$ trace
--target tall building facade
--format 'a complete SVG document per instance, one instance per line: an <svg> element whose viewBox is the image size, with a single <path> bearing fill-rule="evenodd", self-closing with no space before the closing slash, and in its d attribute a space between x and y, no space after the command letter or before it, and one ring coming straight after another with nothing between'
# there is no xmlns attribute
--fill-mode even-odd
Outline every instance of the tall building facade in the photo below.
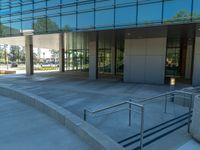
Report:
<svg viewBox="0 0 200 150"><path fill-rule="evenodd" d="M65 71L69 70L81 72L80 71L88 72L90 79L95 79L103 77L121 77L126 82L149 83L162 84L166 83L167 79L171 77L175 77L181 82L186 82L195 85L200 85L200 0L1 0L0 5L0 40L10 37L19 37L31 33L32 38L27 39L27 36L24 41L28 41L32 40L33 47L38 45L33 39L39 35L58 35L52 41L58 40L58 49L60 49L60 58L61 66L65 66L60 70ZM50 36L45 36L47 37L40 40L49 41ZM45 45L52 45L50 43ZM27 49L31 49L29 46Z"/></svg>

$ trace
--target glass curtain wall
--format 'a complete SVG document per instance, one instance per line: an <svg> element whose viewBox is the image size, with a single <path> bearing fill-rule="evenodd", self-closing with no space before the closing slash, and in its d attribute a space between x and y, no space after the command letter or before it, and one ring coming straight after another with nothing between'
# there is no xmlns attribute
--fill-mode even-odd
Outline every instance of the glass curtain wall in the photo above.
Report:
<svg viewBox="0 0 200 150"><path fill-rule="evenodd" d="M139 26L146 26L154 24L178 24L194 22L200 22L200 0L95 0L97 1L89 0L0 0L0 36L8 36L21 35L25 32L32 31L36 34L57 32L68 31L82 31L95 30L132 27Z"/></svg>
<svg viewBox="0 0 200 150"><path fill-rule="evenodd" d="M167 44L166 59L166 69L165 73L166 77L174 77L178 78L182 80L189 79L188 81L191 80L192 76L193 54L194 56L194 39L195 33L194 26L192 25L188 26L184 26L177 28L173 28L169 29Z"/></svg>
<svg viewBox="0 0 200 150"><path fill-rule="evenodd" d="M66 39L65 37L66 47L65 59L66 61L66 70L79 71L84 71L88 72L89 68L89 57L88 40L88 34L86 33L66 33Z"/></svg>
<svg viewBox="0 0 200 150"><path fill-rule="evenodd" d="M111 53L112 33L108 31L109 32L99 32L98 37L99 35L98 40L98 73L103 74L111 73L111 63L112 55Z"/></svg>
<svg viewBox="0 0 200 150"><path fill-rule="evenodd" d="M180 76L180 71L181 71L180 67L181 49L181 43L180 38L170 38L169 40L168 38L167 46L166 63L166 77L175 77Z"/></svg>
<svg viewBox="0 0 200 150"><path fill-rule="evenodd" d="M116 47L116 74L122 75L123 74L124 66L124 33L122 32L117 32L116 41L116 45L115 43Z"/></svg>

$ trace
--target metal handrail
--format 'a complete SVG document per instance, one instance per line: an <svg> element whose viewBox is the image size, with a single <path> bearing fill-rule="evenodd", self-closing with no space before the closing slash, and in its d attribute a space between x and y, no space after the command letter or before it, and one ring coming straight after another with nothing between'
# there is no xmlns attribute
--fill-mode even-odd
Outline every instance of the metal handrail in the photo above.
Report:
<svg viewBox="0 0 200 150"><path fill-rule="evenodd" d="M123 105L127 103L127 101L123 102L110 106L106 107L105 107L101 109L100 109L94 111L86 109L88 111L86 112L95 113L99 112L109 109Z"/></svg>
<svg viewBox="0 0 200 150"><path fill-rule="evenodd" d="M93 111L85 109L84 110L84 121L87 121L87 112L94 114L97 113L110 109L116 107L121 106L127 104L129 105L128 112L129 110L129 126L131 126L132 110L133 112L132 106L134 106L140 108L141 112L141 117L140 132L140 149L143 150L143 143L144 127L144 106L141 104L136 103L131 101L126 101L124 102L123 102L110 106L100 109Z"/></svg>
<svg viewBox="0 0 200 150"><path fill-rule="evenodd" d="M144 99L145 100L139 101L137 102L141 103L155 99L160 97L164 97L170 95L173 97L175 97L172 95L177 94L181 94L179 93L183 94L192 95L192 93L187 92L179 90L175 90L177 91L166 92L168 93L159 94L159 95Z"/></svg>
<svg viewBox="0 0 200 150"><path fill-rule="evenodd" d="M141 118L140 135L140 149L143 150L143 146L144 128L144 102L155 100L157 98L161 97L165 97L165 114L167 110L167 100L173 98L171 99L176 98L174 97L178 95L176 94L186 94L192 96L193 94L192 92L188 92L179 90L175 90L177 91L173 91L162 94L149 98L147 98L141 101L138 101L138 103L132 101L136 99L130 99L130 101L127 101L123 102L113 105L99 109L92 111L93 110L84 109L84 121L87 121L87 112L94 114L107 110L120 106L127 104L128 104L129 108L127 108L129 112L129 126L131 126L132 110L133 112L132 106L134 106L140 108L141 112ZM190 124L191 120L189 116L188 121L188 132L189 134ZM189 111L190 112L191 112L192 106L190 102ZM182 98L186 99L191 100L191 99L184 96ZM117 112L119 111L115 111L114 113ZM169 94L170 96L170 97L168 96ZM99 115L100 116L103 114ZM180 97L182 96L178 96ZM122 110L118 110L120 111ZM103 115L105 115L104 113Z"/></svg>

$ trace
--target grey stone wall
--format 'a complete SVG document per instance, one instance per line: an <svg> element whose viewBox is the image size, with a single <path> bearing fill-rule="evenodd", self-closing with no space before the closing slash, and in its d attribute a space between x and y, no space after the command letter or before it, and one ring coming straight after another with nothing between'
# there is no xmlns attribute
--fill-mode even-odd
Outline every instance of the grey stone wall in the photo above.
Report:
<svg viewBox="0 0 200 150"><path fill-rule="evenodd" d="M164 37L162 38L154 38L134 39L126 39L125 42L125 46L124 67L124 81L126 82L147 83L160 84L164 84L165 68L166 45L166 38Z"/></svg>

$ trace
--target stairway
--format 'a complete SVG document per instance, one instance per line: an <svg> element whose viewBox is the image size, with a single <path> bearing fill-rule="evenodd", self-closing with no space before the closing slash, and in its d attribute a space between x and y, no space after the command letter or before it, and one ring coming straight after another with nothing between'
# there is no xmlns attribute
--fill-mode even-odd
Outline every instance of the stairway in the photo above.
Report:
<svg viewBox="0 0 200 150"><path fill-rule="evenodd" d="M159 124L153 127L146 130L144 130L143 141L143 147L147 146L152 143L156 141L181 128L188 125L188 123L191 123L192 111L187 113L186 113L182 115L176 117L172 119L165 122ZM133 150L140 150L140 133L138 133L134 135L126 138L118 142L120 144L125 148Z"/></svg>

